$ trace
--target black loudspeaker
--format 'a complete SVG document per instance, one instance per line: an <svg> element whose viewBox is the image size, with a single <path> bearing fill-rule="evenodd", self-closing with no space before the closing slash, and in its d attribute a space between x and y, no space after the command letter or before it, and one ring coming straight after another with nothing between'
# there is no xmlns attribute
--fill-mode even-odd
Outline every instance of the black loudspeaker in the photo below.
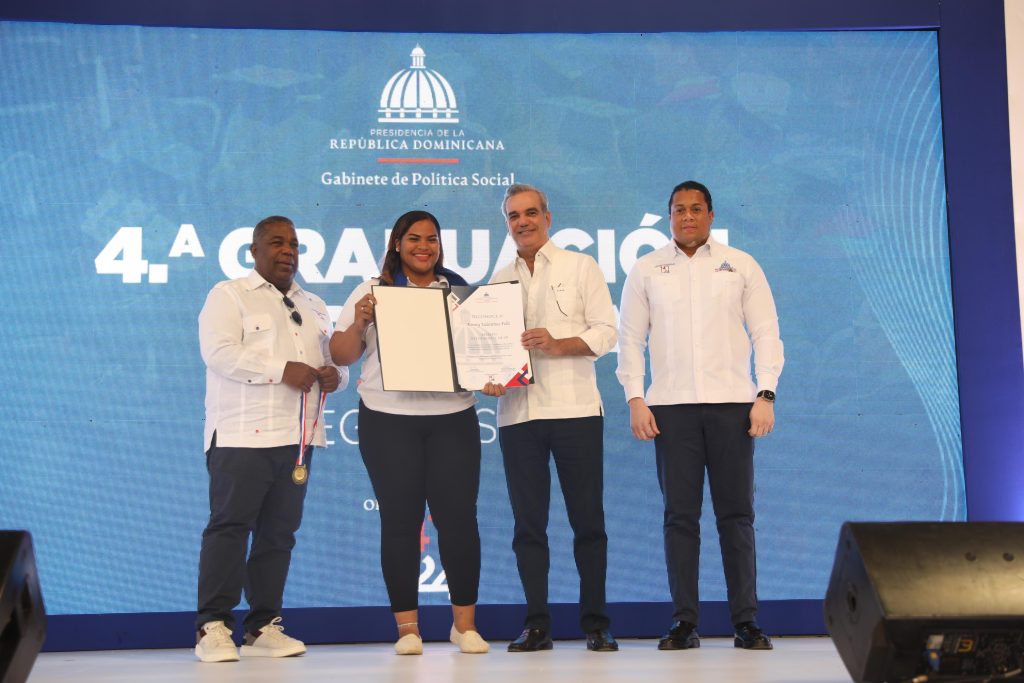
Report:
<svg viewBox="0 0 1024 683"><path fill-rule="evenodd" d="M35 564L31 535L25 531L0 531L0 683L23 683L28 677L45 636L46 625L45 612Z"/></svg>
<svg viewBox="0 0 1024 683"><path fill-rule="evenodd" d="M958 679L979 680L1018 677L1024 658L1024 523L951 523L929 522L883 523L846 523L842 527L824 606L826 625L841 658L855 682L916 682Z"/></svg>

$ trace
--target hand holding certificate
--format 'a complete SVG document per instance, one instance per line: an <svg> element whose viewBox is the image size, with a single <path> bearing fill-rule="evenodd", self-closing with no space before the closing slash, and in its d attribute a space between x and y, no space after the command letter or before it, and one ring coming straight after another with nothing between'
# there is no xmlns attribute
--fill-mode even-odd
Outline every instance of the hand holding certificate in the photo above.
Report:
<svg viewBox="0 0 1024 683"><path fill-rule="evenodd" d="M451 289L375 286L372 291L376 301L376 321L384 390L451 392L482 389L487 382L510 386L524 386L533 382L529 355L519 340L525 328L520 285L514 282L479 286L456 286Z"/></svg>

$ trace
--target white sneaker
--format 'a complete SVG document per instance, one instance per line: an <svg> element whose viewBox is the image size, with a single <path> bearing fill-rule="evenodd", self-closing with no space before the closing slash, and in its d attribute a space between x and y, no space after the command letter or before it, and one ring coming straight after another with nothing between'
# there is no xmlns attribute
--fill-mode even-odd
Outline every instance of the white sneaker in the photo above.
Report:
<svg viewBox="0 0 1024 683"><path fill-rule="evenodd" d="M241 648L241 655L249 657L283 657L303 655L307 651L304 643L285 634L280 623L282 617L277 617L261 629L258 638L252 634L246 634L245 641Z"/></svg>
<svg viewBox="0 0 1024 683"><path fill-rule="evenodd" d="M239 661L239 655L232 637L231 632L222 621L211 621L203 625L201 629L202 636L198 639L194 652L201 662L228 662Z"/></svg>
<svg viewBox="0 0 1024 683"><path fill-rule="evenodd" d="M469 654L481 654L489 652L489 644L474 630L469 630L459 633L453 623L450 632L450 641L454 644L458 646L461 652Z"/></svg>
<svg viewBox="0 0 1024 683"><path fill-rule="evenodd" d="M399 655L422 655L423 651L423 643L421 637L414 633L408 633L400 638L394 645L395 652Z"/></svg>

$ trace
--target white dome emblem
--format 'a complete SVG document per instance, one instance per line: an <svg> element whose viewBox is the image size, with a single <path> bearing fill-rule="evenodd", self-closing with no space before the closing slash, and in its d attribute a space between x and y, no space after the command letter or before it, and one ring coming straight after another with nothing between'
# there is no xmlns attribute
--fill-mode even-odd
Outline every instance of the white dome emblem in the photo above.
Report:
<svg viewBox="0 0 1024 683"><path fill-rule="evenodd" d="M424 64L425 51L417 44L410 54L412 59L411 66L396 73L389 79L381 94L378 123L452 124L459 122L456 99L452 88L448 81L437 71L426 68Z"/></svg>

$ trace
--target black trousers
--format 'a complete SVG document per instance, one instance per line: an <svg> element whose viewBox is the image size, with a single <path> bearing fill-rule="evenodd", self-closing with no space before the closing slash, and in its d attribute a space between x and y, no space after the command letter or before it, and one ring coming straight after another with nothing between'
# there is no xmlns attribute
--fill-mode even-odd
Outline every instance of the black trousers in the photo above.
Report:
<svg viewBox="0 0 1024 683"><path fill-rule="evenodd" d="M481 451L478 419L474 408L443 415L398 415L371 410L359 402L359 448L379 504L381 523L381 565L393 613L417 609L421 552L420 535L427 504L438 535L438 547L448 584L451 602L459 607L477 603L480 572L480 540L477 522L477 500L479 489Z"/></svg>
<svg viewBox="0 0 1024 683"><path fill-rule="evenodd" d="M298 444L272 448L245 448L213 446L207 454L209 481L210 518L203 533L199 565L197 630L210 621L222 620L229 629L234 627L233 609L239 604L243 588L250 610L243 622L246 632L257 631L279 615L296 532L300 526L307 484L300 486L293 483L291 477L298 451ZM306 466L311 468L312 446L305 453ZM249 550L250 533L253 541Z"/></svg>
<svg viewBox="0 0 1024 683"><path fill-rule="evenodd" d="M664 541L669 584L676 620L698 623L698 585L700 542L700 523L705 469L707 474L718 531L732 623L736 624L756 619L757 610L754 523L753 438L748 435L750 403L726 403L722 404L687 404L650 406L661 434L655 438L658 479L664 499Z"/></svg>
<svg viewBox="0 0 1024 683"><path fill-rule="evenodd" d="M551 488L549 462L553 456L574 537L574 555L580 579L580 623L584 632L608 628L610 621L605 612L605 591L607 560L607 537L605 532L603 502L603 417L597 416L581 418L533 420L498 429L511 505L515 520L513 546L527 603L526 627L550 629L551 623L548 601L549 548L547 534Z"/></svg>

